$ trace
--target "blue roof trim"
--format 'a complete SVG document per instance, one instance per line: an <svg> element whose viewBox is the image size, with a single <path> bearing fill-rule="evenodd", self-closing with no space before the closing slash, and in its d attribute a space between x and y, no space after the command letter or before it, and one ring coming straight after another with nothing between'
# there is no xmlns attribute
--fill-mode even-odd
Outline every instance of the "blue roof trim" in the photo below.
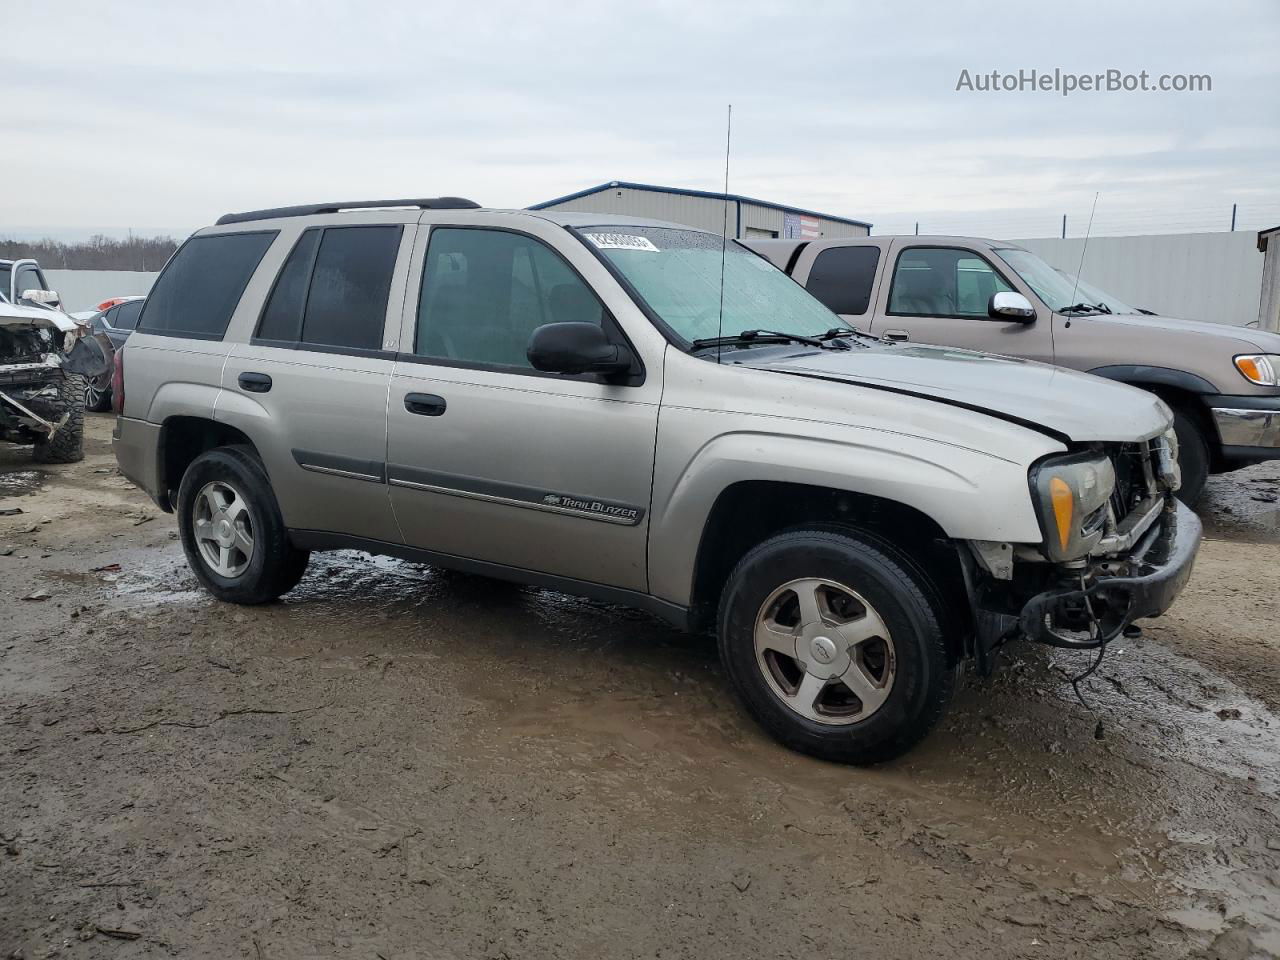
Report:
<svg viewBox="0 0 1280 960"><path fill-rule="evenodd" d="M872 223L748 197L741 195L622 181L611 181L591 188L531 205L525 209L534 210L545 209L562 203L578 199L610 189L621 188L702 198L735 201L783 211L822 218L828 220L871 229Z"/></svg>

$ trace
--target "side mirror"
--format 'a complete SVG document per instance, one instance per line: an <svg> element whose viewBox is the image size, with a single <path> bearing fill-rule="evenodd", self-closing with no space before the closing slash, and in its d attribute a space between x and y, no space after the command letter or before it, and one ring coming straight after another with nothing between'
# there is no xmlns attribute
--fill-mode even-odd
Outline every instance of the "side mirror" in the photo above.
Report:
<svg viewBox="0 0 1280 960"><path fill-rule="evenodd" d="M539 326L532 334L526 352L527 359L535 369L547 372L574 374L588 373L619 374L629 371L633 362L631 351L625 347L611 342L598 324L585 322L559 322Z"/></svg>
<svg viewBox="0 0 1280 960"><path fill-rule="evenodd" d="M1028 299L1020 293L1004 291L993 294L989 302L988 311L989 318L997 320L1005 320L1023 323L1033 323L1036 318L1036 311Z"/></svg>
<svg viewBox="0 0 1280 960"><path fill-rule="evenodd" d="M32 288L22 292L21 299L34 303L49 306L58 306L60 303L60 297L55 291L43 290Z"/></svg>

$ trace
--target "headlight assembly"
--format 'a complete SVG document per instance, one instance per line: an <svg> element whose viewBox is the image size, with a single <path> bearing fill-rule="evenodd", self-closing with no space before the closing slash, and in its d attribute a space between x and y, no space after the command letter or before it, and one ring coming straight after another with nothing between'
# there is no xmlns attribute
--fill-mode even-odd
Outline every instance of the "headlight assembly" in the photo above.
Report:
<svg viewBox="0 0 1280 960"><path fill-rule="evenodd" d="M1105 533L1108 503L1115 486L1114 468L1108 458L1094 454L1076 454L1052 458L1041 463L1032 471L1031 484L1036 500L1036 506L1045 534L1045 554L1053 561L1074 560L1088 555Z"/></svg>
<svg viewBox="0 0 1280 960"><path fill-rule="evenodd" d="M1253 384L1265 386L1275 386L1280 385L1280 356L1274 355L1261 354L1259 355L1239 355L1234 358L1235 365L1241 374Z"/></svg>

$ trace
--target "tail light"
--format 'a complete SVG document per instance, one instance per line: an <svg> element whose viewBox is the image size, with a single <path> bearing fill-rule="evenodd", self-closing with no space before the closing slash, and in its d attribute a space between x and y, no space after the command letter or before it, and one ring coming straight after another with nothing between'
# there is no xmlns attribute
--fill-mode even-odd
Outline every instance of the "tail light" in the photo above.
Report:
<svg viewBox="0 0 1280 960"><path fill-rule="evenodd" d="M123 345L114 352L111 381L112 401L113 412L117 415L122 415L123 411L125 396L123 362L124 349Z"/></svg>

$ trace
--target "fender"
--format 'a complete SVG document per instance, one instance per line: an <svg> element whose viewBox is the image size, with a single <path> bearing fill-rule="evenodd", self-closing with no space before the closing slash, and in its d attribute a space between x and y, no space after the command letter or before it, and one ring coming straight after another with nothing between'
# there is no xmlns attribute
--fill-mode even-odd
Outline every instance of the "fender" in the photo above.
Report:
<svg viewBox="0 0 1280 960"><path fill-rule="evenodd" d="M1221 393L1216 386L1200 376L1177 369L1144 365L1130 365L1118 364L1097 367L1086 371L1091 374L1120 382L1141 386L1165 386L1177 388L1193 394L1208 395Z"/></svg>
<svg viewBox="0 0 1280 960"><path fill-rule="evenodd" d="M742 480L790 483L871 495L906 505L933 519L950 538L1039 543L1043 536L1028 495L1026 467L983 453L956 448L913 437L882 437L877 445L766 432L745 431L717 435L694 454L666 491L655 488L649 547L650 591L660 598L681 605L689 605L701 535L716 501L725 490Z"/></svg>

